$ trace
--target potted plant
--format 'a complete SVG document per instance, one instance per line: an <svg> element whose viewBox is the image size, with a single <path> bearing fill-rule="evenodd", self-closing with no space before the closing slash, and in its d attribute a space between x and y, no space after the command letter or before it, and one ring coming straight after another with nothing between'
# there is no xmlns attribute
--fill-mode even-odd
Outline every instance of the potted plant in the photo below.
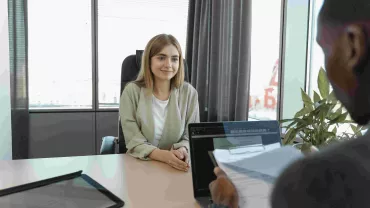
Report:
<svg viewBox="0 0 370 208"><path fill-rule="evenodd" d="M367 127L359 126L352 121L348 119L348 113L335 97L334 92L333 91L329 92L330 88L328 79L323 68L321 68L317 79L319 92L314 91L313 99L310 98L302 88L301 93L303 104L303 108L297 112L293 118L289 119L281 120L280 123L289 123L285 126L286 132L283 141L283 145L290 145L292 144L298 148L304 153L306 154L313 151L317 151L322 147L334 142L352 139L362 135L363 131L367 130ZM348 124L349 128L343 132L339 132L338 129L340 124ZM298 143L295 143L298 137L302 141ZM353 130L351 132L347 130Z"/></svg>

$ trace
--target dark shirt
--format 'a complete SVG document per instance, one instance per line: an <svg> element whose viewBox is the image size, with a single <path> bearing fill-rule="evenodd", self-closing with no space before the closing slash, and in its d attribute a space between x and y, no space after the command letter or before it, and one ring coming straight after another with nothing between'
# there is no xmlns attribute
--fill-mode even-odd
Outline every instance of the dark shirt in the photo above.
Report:
<svg viewBox="0 0 370 208"><path fill-rule="evenodd" d="M272 208L366 208L370 207L370 135L369 134L353 140L329 146L318 153L301 159L295 162L283 171L283 172L277 179L270 198ZM213 208L220 208L223 206L212 205Z"/></svg>
<svg viewBox="0 0 370 208"><path fill-rule="evenodd" d="M275 184L271 197L271 202L272 208L345 208L349 207L354 208L370 207L370 136L368 134L362 137L331 146L323 150L318 153L295 162L291 165L280 175Z"/></svg>

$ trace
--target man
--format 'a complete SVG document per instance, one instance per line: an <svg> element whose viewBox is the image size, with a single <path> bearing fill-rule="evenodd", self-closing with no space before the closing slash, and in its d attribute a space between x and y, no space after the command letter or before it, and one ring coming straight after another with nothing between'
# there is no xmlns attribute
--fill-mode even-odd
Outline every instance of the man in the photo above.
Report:
<svg viewBox="0 0 370 208"><path fill-rule="evenodd" d="M370 132L363 137L333 146L314 155L301 159L290 166L280 175L275 184L270 200L272 208L304 208L308 207L323 208L334 208L349 207L353 208L364 207L370 207ZM361 125L367 124L370 119L370 0L325 0L318 18L318 30L317 41L325 53L325 63L327 74L336 96L346 107L354 121ZM233 208L238 206L238 199L236 189L222 170L216 167L215 172L218 178L209 185L214 203Z"/></svg>

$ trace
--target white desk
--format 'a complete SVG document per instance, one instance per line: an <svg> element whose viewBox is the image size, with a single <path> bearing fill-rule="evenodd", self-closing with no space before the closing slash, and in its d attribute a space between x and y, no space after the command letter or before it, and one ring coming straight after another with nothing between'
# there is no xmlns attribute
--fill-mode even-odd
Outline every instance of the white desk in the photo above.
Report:
<svg viewBox="0 0 370 208"><path fill-rule="evenodd" d="M69 173L76 171L81 170L95 180L126 202L124 207L137 208L147 207L176 208L185 208L200 207L193 197L191 170L185 173L172 168L166 164L154 161L142 161L125 154L120 155L117 154L113 155L104 155L38 159L6 161L0 161L0 189L6 188Z"/></svg>

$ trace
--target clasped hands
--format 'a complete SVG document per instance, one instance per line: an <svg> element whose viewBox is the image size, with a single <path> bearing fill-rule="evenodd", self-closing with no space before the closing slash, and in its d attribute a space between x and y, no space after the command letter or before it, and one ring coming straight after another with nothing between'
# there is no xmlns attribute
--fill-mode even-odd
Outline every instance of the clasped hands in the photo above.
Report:
<svg viewBox="0 0 370 208"><path fill-rule="evenodd" d="M187 172L190 166L189 165L189 155L187 149L184 147L179 147L181 148L174 150L172 147L171 150L162 150L158 148L157 148L150 153L149 158L155 160L160 161L167 164L176 169Z"/></svg>
<svg viewBox="0 0 370 208"><path fill-rule="evenodd" d="M175 150L171 148L171 150L170 151L166 151L164 155L164 162L165 162L172 167L179 170L187 172L189 168L189 155L185 147L180 147L180 148Z"/></svg>

